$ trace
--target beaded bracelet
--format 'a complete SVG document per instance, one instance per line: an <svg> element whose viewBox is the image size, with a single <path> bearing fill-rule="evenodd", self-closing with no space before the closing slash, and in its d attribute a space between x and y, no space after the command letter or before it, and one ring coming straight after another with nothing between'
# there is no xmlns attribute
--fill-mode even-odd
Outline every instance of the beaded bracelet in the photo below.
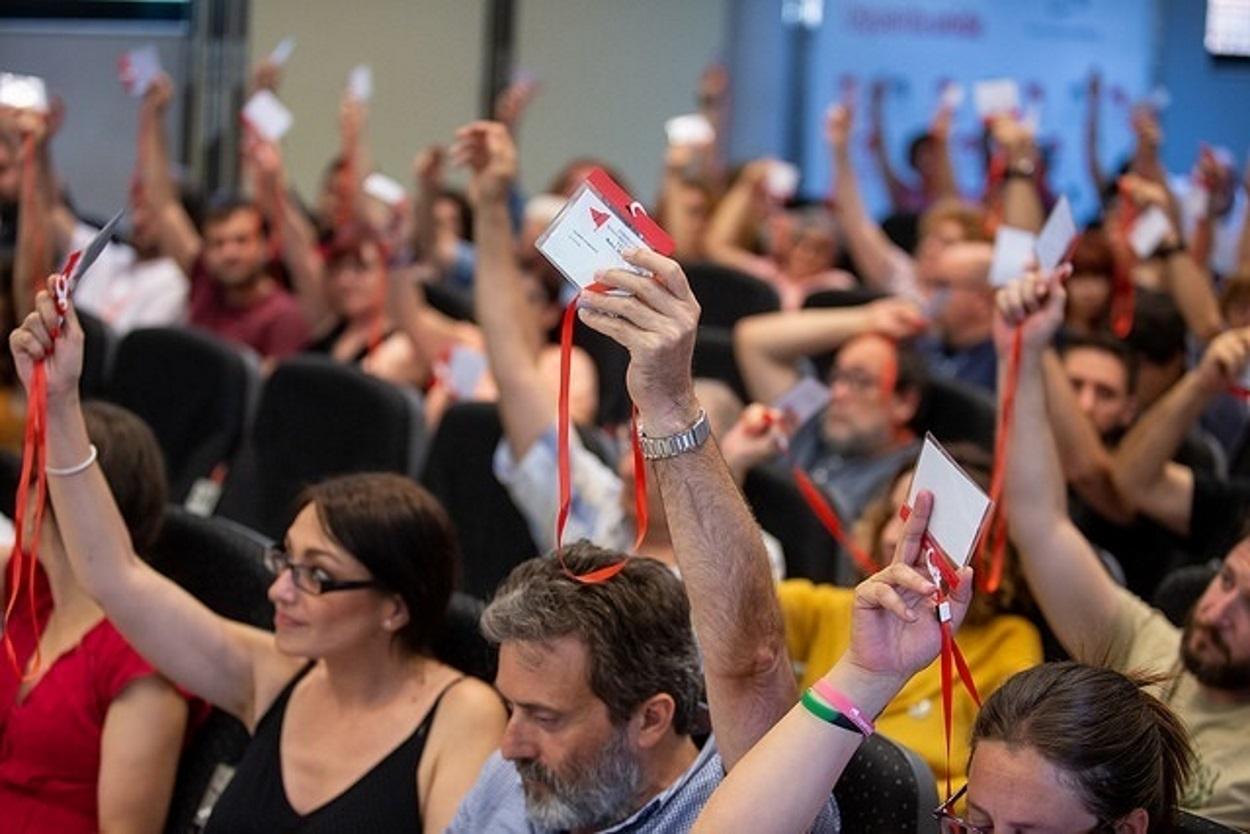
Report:
<svg viewBox="0 0 1250 834"><path fill-rule="evenodd" d="M853 722L840 712L822 701L810 688L803 693L801 702L809 713L827 723L853 733L864 734Z"/></svg>

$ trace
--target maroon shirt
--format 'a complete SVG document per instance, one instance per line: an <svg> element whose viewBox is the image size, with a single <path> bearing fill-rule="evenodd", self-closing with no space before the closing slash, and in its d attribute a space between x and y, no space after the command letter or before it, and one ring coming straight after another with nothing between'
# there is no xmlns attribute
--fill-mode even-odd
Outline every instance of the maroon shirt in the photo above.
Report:
<svg viewBox="0 0 1250 834"><path fill-rule="evenodd" d="M202 256L195 261L190 278L189 324L207 330L228 341L247 345L264 357L280 359L299 352L308 340L308 325L294 297L283 287L274 283L272 291L248 307L231 306L226 301L224 287L209 274Z"/></svg>

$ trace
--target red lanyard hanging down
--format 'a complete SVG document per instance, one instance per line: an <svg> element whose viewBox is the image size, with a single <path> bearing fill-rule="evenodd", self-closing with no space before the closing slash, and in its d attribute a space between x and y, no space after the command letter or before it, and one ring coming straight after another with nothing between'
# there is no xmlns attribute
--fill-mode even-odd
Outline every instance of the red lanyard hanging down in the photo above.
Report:
<svg viewBox="0 0 1250 834"><path fill-rule="evenodd" d="M36 606L36 566L38 562L39 543L47 500L46 443L47 403L47 384L45 361L40 359L33 367L29 390L21 469L15 500L14 520L15 532L11 555L13 581L4 609L4 628L2 640L6 657L17 678L24 682L36 679L42 668L39 628ZM29 672L23 669L11 636L11 618L25 586L27 605L34 647ZM67 284L80 256L78 251L69 256L58 280ZM34 478L33 510L28 511L32 474ZM51 334L54 346L60 332L58 328ZM63 293L58 293L58 306L63 310Z"/></svg>
<svg viewBox="0 0 1250 834"><path fill-rule="evenodd" d="M957 670L962 684L977 707L981 707L981 700L969 667L954 638L949 596L961 583L952 562L926 530L921 540L921 557L933 583L938 588L935 599L941 635L940 669L946 764L946 799L952 795L951 770L950 764L953 727L953 683L952 666ZM904 504L900 509L900 516L905 520L910 516L910 508Z"/></svg>
<svg viewBox="0 0 1250 834"><path fill-rule="evenodd" d="M1138 208L1131 198L1128 188L1121 184L1120 189L1119 221L1113 232L1118 238L1118 244L1113 251L1113 288L1111 306L1111 322L1113 333L1120 339L1127 338L1132 329L1134 318L1135 292L1132 271L1137 262L1136 254L1130 242L1130 235L1139 213Z"/></svg>
<svg viewBox="0 0 1250 834"><path fill-rule="evenodd" d="M566 575L578 582L592 584L608 580L623 569L627 559L623 559L601 568L582 574L573 573L565 564L562 551L563 535L571 508L572 495L570 441L570 379L573 330L580 292L564 310L560 334L560 369L557 424L558 487L559 499L555 532L556 552ZM633 549L637 552L646 536L649 522L646 480L646 462L642 454L638 433L637 408L631 404L630 435L634 474L634 493L636 524L636 535ZM599 292L608 288L599 284L591 284L586 291Z"/></svg>

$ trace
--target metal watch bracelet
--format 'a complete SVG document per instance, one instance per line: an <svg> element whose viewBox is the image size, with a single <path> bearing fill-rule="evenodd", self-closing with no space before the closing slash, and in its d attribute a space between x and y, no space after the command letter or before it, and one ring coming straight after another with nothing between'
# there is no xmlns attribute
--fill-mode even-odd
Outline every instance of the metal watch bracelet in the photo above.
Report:
<svg viewBox="0 0 1250 834"><path fill-rule="evenodd" d="M701 409L695 421L689 428L672 435L653 438L646 435L644 431L639 432L640 447L643 455L647 460L657 460L671 458L697 449L705 443L711 433L710 425L706 412Z"/></svg>

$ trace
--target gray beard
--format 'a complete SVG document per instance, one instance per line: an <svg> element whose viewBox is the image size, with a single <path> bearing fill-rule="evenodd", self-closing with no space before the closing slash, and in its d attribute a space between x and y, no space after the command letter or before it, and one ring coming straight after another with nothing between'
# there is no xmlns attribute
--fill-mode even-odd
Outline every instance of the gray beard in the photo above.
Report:
<svg viewBox="0 0 1250 834"><path fill-rule="evenodd" d="M633 810L642 781L642 769L637 757L629 747L623 727L614 732L613 740L590 761L573 763L566 774L558 774L534 761L516 761L514 765L522 779L528 818L538 828L551 831L604 828L625 819ZM536 791L531 788L530 782L540 782L546 789Z"/></svg>

